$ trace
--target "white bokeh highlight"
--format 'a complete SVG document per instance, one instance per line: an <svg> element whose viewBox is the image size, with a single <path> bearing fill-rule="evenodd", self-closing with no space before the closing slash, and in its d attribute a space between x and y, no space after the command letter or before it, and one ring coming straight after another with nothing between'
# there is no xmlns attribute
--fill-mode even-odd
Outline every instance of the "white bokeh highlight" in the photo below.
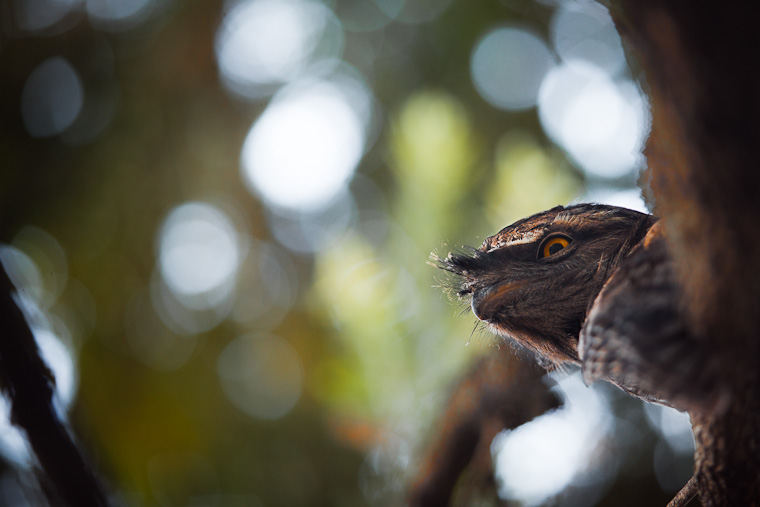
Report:
<svg viewBox="0 0 760 507"><path fill-rule="evenodd" d="M309 211L325 207L346 188L363 154L365 144L369 94L356 86L349 90L335 82L325 81L312 81L283 89L253 125L242 148L241 161L243 178L251 190L271 206L293 210Z"/></svg>
<svg viewBox="0 0 760 507"><path fill-rule="evenodd" d="M226 15L217 33L216 44L216 56L223 82L231 89L239 94L253 98L266 95L274 90L273 86L289 82L301 75L315 60L338 59L343 48L343 35L339 23L330 9L317 2L297 0L251 0L237 3Z"/></svg>
<svg viewBox="0 0 760 507"><path fill-rule="evenodd" d="M181 302L199 309L210 306L224 298L231 289L240 264L241 247L237 232L231 221L223 211L213 205L202 202L190 202L177 207L169 213L161 229L159 239L159 267L161 275L167 286ZM220 289L224 289L224 294L213 294ZM196 298L207 294L208 298Z"/></svg>
<svg viewBox="0 0 760 507"><path fill-rule="evenodd" d="M21 100L21 111L24 124L31 137L43 138L61 134L72 125L80 113L84 102L84 92L81 78L77 72L66 59L57 56L46 60L36 67L29 76L22 91Z"/></svg>
<svg viewBox="0 0 760 507"><path fill-rule="evenodd" d="M535 34L523 28L511 27L493 29L477 42L471 58L470 68L472 80L476 88L483 98L495 107L508 110L521 110L535 106L539 87L544 77L553 64L553 57L545 42Z"/></svg>
<svg viewBox="0 0 760 507"><path fill-rule="evenodd" d="M56 25L69 15L74 9L78 8L82 0L14 0L13 6L10 10L13 14L15 19L15 23L20 30L32 32L56 30Z"/></svg>
<svg viewBox="0 0 760 507"><path fill-rule="evenodd" d="M644 165L642 151L650 122L647 102L636 86L630 80L614 81L600 69L590 64L562 64L551 70L541 86L538 99L540 120L547 134L586 172L597 177L610 178L624 177Z"/></svg>
<svg viewBox="0 0 760 507"><path fill-rule="evenodd" d="M680 412L670 407L650 403L644 404L645 413L650 424L667 442L674 451L684 454L689 454L693 453L695 447L693 433L689 415L685 412Z"/></svg>
<svg viewBox="0 0 760 507"><path fill-rule="evenodd" d="M615 76L625 70L626 62L621 40L608 10L603 6L595 2L564 2L559 6L552 19L550 30L552 42L558 54L564 62L571 64L575 62L590 63L602 69L610 76Z"/></svg>
<svg viewBox="0 0 760 507"><path fill-rule="evenodd" d="M17 466L28 468L32 466L32 454L30 446L20 430L10 422L11 414L11 407L10 402L4 395L0 395L0 453L5 458Z"/></svg>
<svg viewBox="0 0 760 507"><path fill-rule="evenodd" d="M528 506L540 505L548 498L562 491L587 465L601 440L610 433L614 420L609 412L606 398L583 384L578 373L558 381L560 392L566 399L562 409L544 415L511 431L504 431L495 438L492 445L495 463L495 474L500 486L499 493L502 498L517 500Z"/></svg>
<svg viewBox="0 0 760 507"><path fill-rule="evenodd" d="M64 407L68 407L74 401L78 386L78 378L76 365L72 356L71 352L54 333L47 329L33 330L38 345L41 357L53 372L55 379L56 394Z"/></svg>
<svg viewBox="0 0 760 507"><path fill-rule="evenodd" d="M619 189L593 188L588 191L580 198L575 203L591 203L604 204L622 207L644 213L650 212L644 200L640 189L636 188L628 189Z"/></svg>

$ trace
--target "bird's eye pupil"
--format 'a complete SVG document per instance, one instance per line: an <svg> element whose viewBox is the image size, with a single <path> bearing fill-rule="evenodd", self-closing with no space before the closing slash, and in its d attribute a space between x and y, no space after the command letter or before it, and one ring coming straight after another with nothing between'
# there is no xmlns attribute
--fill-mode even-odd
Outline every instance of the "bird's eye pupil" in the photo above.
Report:
<svg viewBox="0 0 760 507"><path fill-rule="evenodd" d="M538 254L538 258L543 258L551 256L557 253L568 246L572 240L570 238L563 236L555 236L544 242L540 248Z"/></svg>
<svg viewBox="0 0 760 507"><path fill-rule="evenodd" d="M553 255L565 247L562 244L558 242L553 244L549 246L549 255Z"/></svg>

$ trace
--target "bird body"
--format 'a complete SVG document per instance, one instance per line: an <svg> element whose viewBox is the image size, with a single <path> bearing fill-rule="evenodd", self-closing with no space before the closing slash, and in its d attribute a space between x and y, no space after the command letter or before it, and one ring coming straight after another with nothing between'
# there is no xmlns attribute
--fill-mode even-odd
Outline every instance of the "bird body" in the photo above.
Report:
<svg viewBox="0 0 760 507"><path fill-rule="evenodd" d="M656 217L619 207L590 204L560 206L518 221L486 239L480 247L439 260L438 266L461 277L456 289L460 297L469 298L473 312L491 331L536 353L540 361L549 368L570 364L580 365L586 383L605 379L639 398L674 406L683 410L717 401L721 395L714 391L714 376L699 367L705 363L700 339L686 324L679 307L680 291L662 228Z"/></svg>
<svg viewBox="0 0 760 507"><path fill-rule="evenodd" d="M460 298L469 298L473 313L493 332L534 352L542 365L550 369L569 363L579 365L586 383L606 380L638 398L683 409L704 409L706 403L715 406L722 395L716 390L715 374L707 368L704 343L688 326L680 308L681 290L661 224L656 217L623 208L604 205L581 204L567 207L559 206L518 221L487 238L479 248L437 259L438 266L461 277L455 287ZM684 505L697 493L696 475L669 505Z"/></svg>
<svg viewBox="0 0 760 507"><path fill-rule="evenodd" d="M690 252L673 252L664 224L653 216L614 206L582 204L565 207L559 206L513 223L487 239L479 247L435 259L437 266L459 276L453 287L461 298L469 300L474 314L494 333L534 352L548 370L567 364L579 365L586 383L604 379L639 398L690 412L696 444L694 476L669 505L683 506L698 492L703 505L760 505L760 483L757 436L760 423L755 372L737 368L738 361L727 361L715 339L715 329L701 325L689 303L700 296L688 292Z"/></svg>

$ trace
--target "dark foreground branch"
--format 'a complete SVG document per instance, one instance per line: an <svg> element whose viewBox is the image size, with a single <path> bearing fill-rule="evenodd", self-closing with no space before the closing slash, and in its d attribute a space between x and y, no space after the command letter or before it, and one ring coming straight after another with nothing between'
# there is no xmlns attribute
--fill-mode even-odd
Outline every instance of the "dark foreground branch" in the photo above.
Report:
<svg viewBox="0 0 760 507"><path fill-rule="evenodd" d="M35 340L23 314L13 299L15 288L0 263L0 346L0 386L10 400L12 422L24 430L29 442L54 490L52 494L57 495L53 503L73 506L107 506L108 502L105 492L74 442L66 427L57 416L53 403L54 381L50 372L41 359Z"/></svg>

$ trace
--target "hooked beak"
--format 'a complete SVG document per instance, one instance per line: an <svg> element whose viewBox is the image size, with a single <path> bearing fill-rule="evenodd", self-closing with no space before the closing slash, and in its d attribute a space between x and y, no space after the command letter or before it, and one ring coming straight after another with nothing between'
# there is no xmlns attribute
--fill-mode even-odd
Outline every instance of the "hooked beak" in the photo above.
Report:
<svg viewBox="0 0 760 507"><path fill-rule="evenodd" d="M519 289L524 283L520 281L515 281L474 291L472 297L471 306L473 313L479 320L487 322L498 313L499 308L503 306L504 301L512 291Z"/></svg>

